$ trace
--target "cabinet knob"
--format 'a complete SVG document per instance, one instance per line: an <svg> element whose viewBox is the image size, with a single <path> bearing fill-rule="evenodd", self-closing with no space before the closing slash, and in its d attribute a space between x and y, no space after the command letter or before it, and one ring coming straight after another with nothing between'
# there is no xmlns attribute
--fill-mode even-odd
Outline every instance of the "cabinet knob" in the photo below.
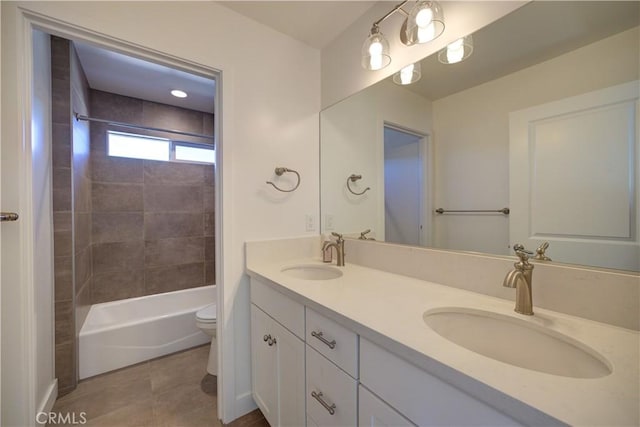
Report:
<svg viewBox="0 0 640 427"><path fill-rule="evenodd" d="M268 345L271 346L276 344L277 342L275 337L273 338L272 339L269 335Z"/></svg>
<svg viewBox="0 0 640 427"><path fill-rule="evenodd" d="M272 337L269 335L264 335L263 340L265 342L266 342Z"/></svg>

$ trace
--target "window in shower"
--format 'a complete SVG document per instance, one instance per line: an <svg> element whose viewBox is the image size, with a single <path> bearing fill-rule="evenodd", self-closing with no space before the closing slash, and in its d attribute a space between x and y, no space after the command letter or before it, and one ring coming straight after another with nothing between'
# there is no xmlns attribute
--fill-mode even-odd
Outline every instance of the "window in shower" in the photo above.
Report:
<svg viewBox="0 0 640 427"><path fill-rule="evenodd" d="M174 141L168 139L135 134L112 131L107 131L107 151L109 156L162 161L168 161L215 164L215 150L211 145L203 144L189 143Z"/></svg>

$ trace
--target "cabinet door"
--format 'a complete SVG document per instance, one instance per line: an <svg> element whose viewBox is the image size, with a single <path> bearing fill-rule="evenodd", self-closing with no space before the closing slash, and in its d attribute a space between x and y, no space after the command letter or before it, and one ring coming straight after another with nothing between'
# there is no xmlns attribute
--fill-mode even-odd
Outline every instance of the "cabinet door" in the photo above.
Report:
<svg viewBox="0 0 640 427"><path fill-rule="evenodd" d="M278 411L277 380L277 353L273 346L269 346L268 342L264 340L264 336L269 336L274 337L275 332L273 326L275 322L252 303L251 308L251 348L252 370L252 388L254 400L271 426L279 426Z"/></svg>
<svg viewBox="0 0 640 427"><path fill-rule="evenodd" d="M277 340L274 346L277 354L278 402L279 408L278 414L279 426L292 427L300 427L305 425L305 367L304 342L275 321L273 328Z"/></svg>
<svg viewBox="0 0 640 427"><path fill-rule="evenodd" d="M359 427L414 427L415 425L410 422L388 405L365 388L359 385L359 402L358 407Z"/></svg>

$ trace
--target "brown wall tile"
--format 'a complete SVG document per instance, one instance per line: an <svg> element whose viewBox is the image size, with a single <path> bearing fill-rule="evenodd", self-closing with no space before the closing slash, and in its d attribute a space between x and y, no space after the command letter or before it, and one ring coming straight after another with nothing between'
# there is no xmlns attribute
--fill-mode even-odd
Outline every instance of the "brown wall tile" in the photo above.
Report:
<svg viewBox="0 0 640 427"><path fill-rule="evenodd" d="M143 183L143 161L138 159L131 159L105 156L96 155L91 158L91 166L92 178L94 182L109 182L132 183Z"/></svg>
<svg viewBox="0 0 640 427"><path fill-rule="evenodd" d="M72 214L69 210L65 212L53 212L53 226L55 231L72 231Z"/></svg>
<svg viewBox="0 0 640 427"><path fill-rule="evenodd" d="M203 218L202 214L180 213L145 213L145 240L154 240L175 237L183 237L202 236L203 228Z"/></svg>
<svg viewBox="0 0 640 427"><path fill-rule="evenodd" d="M91 306L92 302L91 292L92 286L92 278L84 284L77 293L75 302L76 306L76 333L79 333L85 321Z"/></svg>
<svg viewBox="0 0 640 427"><path fill-rule="evenodd" d="M204 235L207 236L214 236L215 232L215 215L212 213L205 213L203 217L204 223Z"/></svg>
<svg viewBox="0 0 640 427"><path fill-rule="evenodd" d="M54 301L58 301L71 300L73 296L73 280L72 257L70 256L63 257L59 256L54 256L54 263L55 279L54 286L55 292Z"/></svg>
<svg viewBox="0 0 640 427"><path fill-rule="evenodd" d="M92 235L94 243L100 243L138 240L142 240L143 236L143 213L125 213L115 212L113 213L94 213L92 216Z"/></svg>
<svg viewBox="0 0 640 427"><path fill-rule="evenodd" d="M69 124L54 123L52 126L52 166L55 168L71 168L71 133Z"/></svg>
<svg viewBox="0 0 640 427"><path fill-rule="evenodd" d="M205 166L204 167L204 181L205 185L214 186L215 180L215 165L207 165Z"/></svg>
<svg viewBox="0 0 640 427"><path fill-rule="evenodd" d="M92 249L88 247L84 250L80 252L76 252L75 259L75 282L76 292L88 281L90 280L92 273Z"/></svg>
<svg viewBox="0 0 640 427"><path fill-rule="evenodd" d="M90 109L93 116L109 120L137 124L142 124L142 100L96 90L90 90Z"/></svg>
<svg viewBox="0 0 640 427"><path fill-rule="evenodd" d="M145 246L143 240L135 240L137 241L125 242L107 243L95 244L93 247L93 273L97 274L109 272L140 269L144 264L144 252Z"/></svg>
<svg viewBox="0 0 640 427"><path fill-rule="evenodd" d="M72 233L69 231L62 231L60 232L54 231L54 252L55 256L68 257L72 256Z"/></svg>
<svg viewBox="0 0 640 427"><path fill-rule="evenodd" d="M71 123L70 83L68 79L57 78L53 77L52 80L51 90L52 112L52 122L55 123L67 124Z"/></svg>
<svg viewBox="0 0 640 427"><path fill-rule="evenodd" d="M213 186L203 186L203 199L204 211L205 213L210 212L214 212L215 208L215 194Z"/></svg>
<svg viewBox="0 0 640 427"><path fill-rule="evenodd" d="M55 311L55 331L56 343L61 344L74 341L75 335L74 337L73 310L73 301L59 301L54 303Z"/></svg>
<svg viewBox="0 0 640 427"><path fill-rule="evenodd" d="M55 374L58 381L58 394L61 396L68 393L74 389L76 385L75 376L75 345L71 341L63 344L56 344L55 349Z"/></svg>
<svg viewBox="0 0 640 427"><path fill-rule="evenodd" d="M181 108L164 104L154 103L156 102L143 101L143 125L201 134L203 131L203 113L198 111L188 110Z"/></svg>
<svg viewBox="0 0 640 427"><path fill-rule="evenodd" d="M210 261L214 261L215 259L215 238L213 237L205 237L205 260Z"/></svg>
<svg viewBox="0 0 640 427"><path fill-rule="evenodd" d="M145 261L145 267L163 266L168 265L201 262L204 260L204 237L194 237L192 238L176 238L148 241L145 242L145 251L144 255Z"/></svg>
<svg viewBox="0 0 640 427"><path fill-rule="evenodd" d="M92 286L92 299L94 304L97 303L112 301L129 298L137 297L145 295L144 286L144 270L132 270L130 271L123 271L98 274L94 274Z"/></svg>
<svg viewBox="0 0 640 427"><path fill-rule="evenodd" d="M204 272L204 263L196 263L192 264L187 264L150 268L145 271L145 294L155 294L200 286L203 284Z"/></svg>
<svg viewBox="0 0 640 427"><path fill-rule="evenodd" d="M206 262L205 265L205 285L211 285L215 284L215 263L213 262Z"/></svg>
<svg viewBox="0 0 640 427"><path fill-rule="evenodd" d="M203 195L202 186L153 185L144 185L144 208L145 212L202 212L203 206Z"/></svg>
<svg viewBox="0 0 640 427"><path fill-rule="evenodd" d="M214 134L214 115L212 114L203 113L203 119L202 134L207 135L213 136Z"/></svg>
<svg viewBox="0 0 640 427"><path fill-rule="evenodd" d="M127 184L105 183L94 183L92 190L92 206L93 212L138 212L143 210L143 188L141 184Z"/></svg>
<svg viewBox="0 0 640 427"><path fill-rule="evenodd" d="M79 252L83 251L89 247L92 241L91 236L92 232L91 221L91 214L87 213L74 213L74 223L75 231L74 235L75 251Z"/></svg>
<svg viewBox="0 0 640 427"><path fill-rule="evenodd" d="M204 178L204 165L200 165L185 163L179 163L152 161L144 160L144 180L145 184L158 184L181 185L202 185Z"/></svg>

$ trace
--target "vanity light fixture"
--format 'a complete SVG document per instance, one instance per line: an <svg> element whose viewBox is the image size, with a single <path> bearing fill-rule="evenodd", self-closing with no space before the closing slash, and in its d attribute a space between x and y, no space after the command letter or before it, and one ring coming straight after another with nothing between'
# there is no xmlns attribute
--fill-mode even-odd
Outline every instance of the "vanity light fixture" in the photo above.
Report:
<svg viewBox="0 0 640 427"><path fill-rule="evenodd" d="M389 53L389 44L384 35L380 32L377 24L374 24L371 29L369 37L365 41L362 48L362 65L365 69L375 71L383 68L390 64L391 61L391 57Z"/></svg>
<svg viewBox="0 0 640 427"><path fill-rule="evenodd" d="M406 12L403 8L410 0L405 0L397 5L385 15L373 23L369 35L363 45L361 53L363 67L368 70L380 70L391 63L391 59L388 41L380 31L379 24L395 13L400 12L406 16L400 30L400 41L408 47L418 43L425 43L435 39L443 33L445 24L442 6L436 1L416 1L414 6L410 13Z"/></svg>
<svg viewBox="0 0 640 427"><path fill-rule="evenodd" d="M188 96L186 92L183 91L178 89L174 89L170 92L174 97L181 98L185 98Z"/></svg>
<svg viewBox="0 0 640 427"><path fill-rule="evenodd" d="M447 64L452 64L460 62L468 58L473 53L473 40L472 35L468 35L451 43L445 48L439 51L438 56L439 63Z"/></svg>
<svg viewBox="0 0 640 427"><path fill-rule="evenodd" d="M407 85L419 81L421 77L421 66L420 62L416 62L405 67L393 75L393 82L399 85Z"/></svg>

